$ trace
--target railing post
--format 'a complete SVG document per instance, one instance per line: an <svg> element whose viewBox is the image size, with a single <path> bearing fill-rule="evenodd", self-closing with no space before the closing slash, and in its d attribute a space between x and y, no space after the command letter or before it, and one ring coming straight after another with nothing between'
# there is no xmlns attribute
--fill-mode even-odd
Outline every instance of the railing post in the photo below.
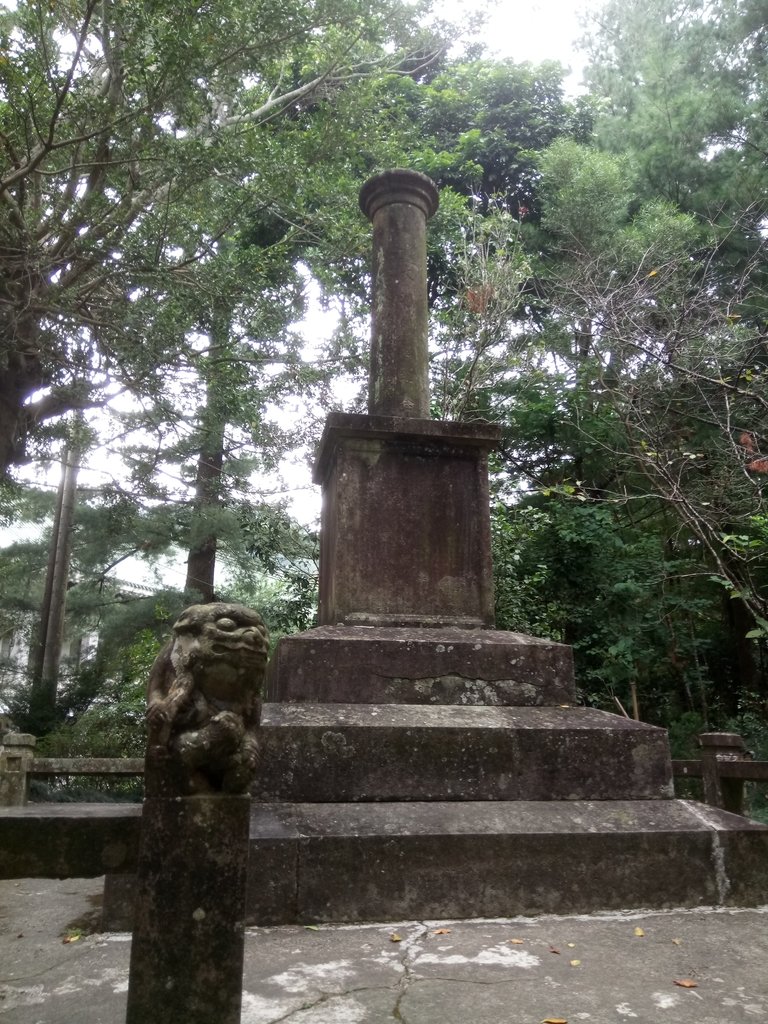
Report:
<svg viewBox="0 0 768 1024"><path fill-rule="evenodd" d="M29 795L29 769L34 756L35 736L23 733L6 733L0 746L0 806L25 806Z"/></svg>
<svg viewBox="0 0 768 1024"><path fill-rule="evenodd" d="M743 738L737 733L712 732L700 734L699 741L702 748L702 772L705 803L740 815L744 814L744 780L740 779L722 778L719 772L719 762L730 761L752 760L746 749Z"/></svg>

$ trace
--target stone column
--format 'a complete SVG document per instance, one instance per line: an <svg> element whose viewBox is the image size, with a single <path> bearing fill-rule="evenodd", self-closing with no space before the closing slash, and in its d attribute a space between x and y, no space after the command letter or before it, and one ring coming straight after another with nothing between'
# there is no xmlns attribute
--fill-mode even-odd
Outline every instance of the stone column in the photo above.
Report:
<svg viewBox="0 0 768 1024"><path fill-rule="evenodd" d="M389 170L369 180L360 191L360 207L373 224L373 298L369 393L369 414L413 418L429 418L430 407L427 334L428 324L426 268L426 222L437 210L439 200L436 186L427 176L411 170Z"/></svg>
<svg viewBox="0 0 768 1024"><path fill-rule="evenodd" d="M18 733L6 733L0 747L0 806L25 806L28 800L29 790L29 772L34 756L36 739L32 734Z"/></svg>
<svg viewBox="0 0 768 1024"><path fill-rule="evenodd" d="M240 1024L241 1011L250 796L218 794L146 799L143 808L126 1024Z"/></svg>

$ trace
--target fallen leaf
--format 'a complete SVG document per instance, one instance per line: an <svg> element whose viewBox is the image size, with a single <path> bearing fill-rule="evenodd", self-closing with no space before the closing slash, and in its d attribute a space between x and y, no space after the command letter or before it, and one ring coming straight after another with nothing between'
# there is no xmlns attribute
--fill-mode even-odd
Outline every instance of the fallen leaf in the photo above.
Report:
<svg viewBox="0 0 768 1024"><path fill-rule="evenodd" d="M63 944L68 944L76 942L80 939L80 935L77 934L73 935L67 936L62 939Z"/></svg>
<svg viewBox="0 0 768 1024"><path fill-rule="evenodd" d="M394 943L397 943L403 941L401 936L397 933L392 933L390 936L390 941Z"/></svg>
<svg viewBox="0 0 768 1024"><path fill-rule="evenodd" d="M576 944L571 942L571 943L566 944L568 945L568 948L575 948Z"/></svg>
<svg viewBox="0 0 768 1024"><path fill-rule="evenodd" d="M24 934L22 933L20 933L15 937L19 938L23 938L24 936Z"/></svg>
<svg viewBox="0 0 768 1024"><path fill-rule="evenodd" d="M570 961L570 965L574 967L577 967L581 965L581 960L579 959L573 959Z"/></svg>
<svg viewBox="0 0 768 1024"><path fill-rule="evenodd" d="M691 979L681 979L677 980L673 980L675 985L683 988L690 989L698 987L698 983Z"/></svg>
<svg viewBox="0 0 768 1024"><path fill-rule="evenodd" d="M682 940L678 938L674 938L670 941L672 941L672 943L678 946L682 944Z"/></svg>
<svg viewBox="0 0 768 1024"><path fill-rule="evenodd" d="M560 950L550 945L549 950L550 953L560 955Z"/></svg>
<svg viewBox="0 0 768 1024"><path fill-rule="evenodd" d="M452 933L450 928L440 928L433 931L432 935L443 935Z"/></svg>
<svg viewBox="0 0 768 1024"><path fill-rule="evenodd" d="M568 1024L567 1020L563 1018L553 1018L549 1017L542 1021L541 1024Z"/></svg>
<svg viewBox="0 0 768 1024"><path fill-rule="evenodd" d="M506 941L509 943L512 944L524 944L524 940L519 938L513 938Z"/></svg>
<svg viewBox="0 0 768 1024"><path fill-rule="evenodd" d="M305 925L305 930L319 931L320 929L318 926L314 925Z"/></svg>
<svg viewBox="0 0 768 1024"><path fill-rule="evenodd" d="M634 931L634 935L638 937L643 937L645 934L644 930L640 927L635 927Z"/></svg>

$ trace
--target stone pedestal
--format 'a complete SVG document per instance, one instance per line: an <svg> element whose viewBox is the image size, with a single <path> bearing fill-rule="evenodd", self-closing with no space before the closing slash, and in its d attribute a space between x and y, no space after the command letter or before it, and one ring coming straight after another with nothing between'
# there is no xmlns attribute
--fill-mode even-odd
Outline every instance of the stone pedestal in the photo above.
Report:
<svg viewBox="0 0 768 1024"><path fill-rule="evenodd" d="M215 795L146 799L143 810L126 1024L239 1024L241 1008L245 902L250 808L250 797Z"/></svg>
<svg viewBox="0 0 768 1024"><path fill-rule="evenodd" d="M451 423L383 416L333 414L328 418L313 476L323 492L321 536L319 624L324 625L492 627L494 621L487 455L499 442L499 429L489 424Z"/></svg>

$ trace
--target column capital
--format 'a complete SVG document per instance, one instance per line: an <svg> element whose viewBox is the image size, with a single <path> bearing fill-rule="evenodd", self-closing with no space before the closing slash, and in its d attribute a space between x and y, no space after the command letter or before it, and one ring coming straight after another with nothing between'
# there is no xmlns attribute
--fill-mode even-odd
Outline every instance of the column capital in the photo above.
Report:
<svg viewBox="0 0 768 1024"><path fill-rule="evenodd" d="M362 186L359 198L360 208L370 221L383 206L398 203L406 203L418 207L427 220L435 213L439 204L439 194L434 182L426 175L410 169L390 169L371 178Z"/></svg>

